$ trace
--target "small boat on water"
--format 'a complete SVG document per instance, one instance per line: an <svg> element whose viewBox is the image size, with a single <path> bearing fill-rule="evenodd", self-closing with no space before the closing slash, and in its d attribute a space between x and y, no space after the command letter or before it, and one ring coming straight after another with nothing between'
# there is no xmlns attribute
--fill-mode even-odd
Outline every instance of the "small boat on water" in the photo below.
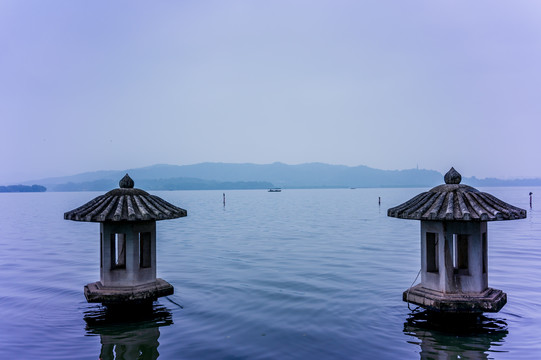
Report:
<svg viewBox="0 0 541 360"><path fill-rule="evenodd" d="M267 191L269 192L281 192L281 188L272 188Z"/></svg>

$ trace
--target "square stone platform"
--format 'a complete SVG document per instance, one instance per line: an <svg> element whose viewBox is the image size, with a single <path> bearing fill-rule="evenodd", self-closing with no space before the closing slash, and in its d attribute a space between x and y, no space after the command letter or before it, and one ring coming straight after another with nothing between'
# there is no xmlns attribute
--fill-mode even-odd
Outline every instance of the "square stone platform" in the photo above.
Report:
<svg viewBox="0 0 541 360"><path fill-rule="evenodd" d="M507 303L507 295L502 291L497 289L489 288L480 293L445 293L425 288L419 284L407 290L403 294L403 300L410 303L420 306L428 310L437 312L463 314L479 314L485 312L497 312Z"/></svg>
<svg viewBox="0 0 541 360"><path fill-rule="evenodd" d="M163 279L157 278L155 282L131 287L104 287L100 281L85 285L84 290L84 295L89 303L118 304L129 304L146 303L151 302L160 297L171 295L174 293L174 287Z"/></svg>

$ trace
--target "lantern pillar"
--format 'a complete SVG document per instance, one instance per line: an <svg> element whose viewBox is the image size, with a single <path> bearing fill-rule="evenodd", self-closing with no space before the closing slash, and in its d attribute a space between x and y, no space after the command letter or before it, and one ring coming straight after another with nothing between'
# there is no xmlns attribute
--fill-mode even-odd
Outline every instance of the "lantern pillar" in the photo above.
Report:
<svg viewBox="0 0 541 360"><path fill-rule="evenodd" d="M421 282L425 288L446 293L478 293L488 289L487 238L487 222L455 222L421 221Z"/></svg>
<svg viewBox="0 0 541 360"><path fill-rule="evenodd" d="M101 223L100 228L100 247L101 251L100 270L100 282L105 286L136 286L156 281L156 221L148 221L135 223L123 222L116 223L112 222Z"/></svg>

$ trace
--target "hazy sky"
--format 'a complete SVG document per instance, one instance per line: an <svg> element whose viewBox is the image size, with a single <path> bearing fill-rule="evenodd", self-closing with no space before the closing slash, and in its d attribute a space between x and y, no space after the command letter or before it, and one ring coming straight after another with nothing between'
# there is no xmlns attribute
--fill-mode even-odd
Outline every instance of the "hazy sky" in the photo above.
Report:
<svg viewBox="0 0 541 360"><path fill-rule="evenodd" d="M202 162L300 163L320 162L387 169L425 168L446 172L452 165L465 176L514 178L541 176L541 1L425 0L328 0L150 1L0 0L0 184L31 179L105 169L123 169L160 163L187 164Z"/></svg>

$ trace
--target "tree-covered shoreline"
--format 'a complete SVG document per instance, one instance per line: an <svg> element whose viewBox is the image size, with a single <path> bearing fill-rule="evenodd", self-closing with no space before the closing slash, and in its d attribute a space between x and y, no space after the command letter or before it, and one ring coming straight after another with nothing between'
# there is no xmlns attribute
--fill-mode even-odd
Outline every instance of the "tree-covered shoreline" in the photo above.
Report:
<svg viewBox="0 0 541 360"><path fill-rule="evenodd" d="M39 185L30 185L32 186L24 185L10 185L6 186L0 186L0 192L4 193L9 192L44 192L47 190L46 187Z"/></svg>

